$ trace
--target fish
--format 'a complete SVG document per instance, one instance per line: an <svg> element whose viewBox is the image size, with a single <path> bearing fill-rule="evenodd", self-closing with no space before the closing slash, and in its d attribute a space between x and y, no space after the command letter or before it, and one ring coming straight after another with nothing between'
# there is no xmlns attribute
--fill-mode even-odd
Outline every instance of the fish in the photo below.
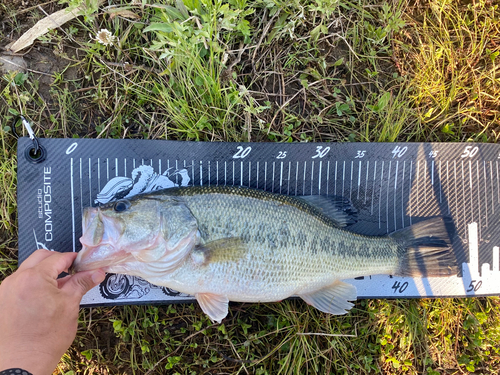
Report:
<svg viewBox="0 0 500 375"><path fill-rule="evenodd" d="M349 231L349 226L357 221L357 211L347 199L336 196L288 196L250 188L228 186L172 187L118 201L101 206L84 208L82 222L81 248L73 265L74 272L101 268L106 272L138 276L153 284L192 295L212 321L220 323L227 315L229 301L242 302L276 302L295 295L323 312L338 315L348 313L357 297L357 287L343 280L369 275L428 276L439 277L450 276L457 273L457 263L450 246L454 231L453 221L446 217L430 218L384 236L366 236Z"/></svg>

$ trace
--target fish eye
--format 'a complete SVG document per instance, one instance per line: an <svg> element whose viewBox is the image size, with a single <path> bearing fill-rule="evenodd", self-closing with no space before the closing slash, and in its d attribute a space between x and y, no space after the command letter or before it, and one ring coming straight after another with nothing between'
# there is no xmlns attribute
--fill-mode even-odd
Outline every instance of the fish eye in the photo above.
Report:
<svg viewBox="0 0 500 375"><path fill-rule="evenodd" d="M116 202L113 207L115 212L123 212L127 210L130 206L131 205L129 201L125 200L121 200L117 202Z"/></svg>

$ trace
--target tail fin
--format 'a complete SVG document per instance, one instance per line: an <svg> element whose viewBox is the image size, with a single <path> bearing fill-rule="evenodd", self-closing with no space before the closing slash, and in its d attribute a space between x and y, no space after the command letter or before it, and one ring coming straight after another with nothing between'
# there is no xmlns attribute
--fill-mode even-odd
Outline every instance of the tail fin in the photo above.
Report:
<svg viewBox="0 0 500 375"><path fill-rule="evenodd" d="M453 222L450 218L442 217L437 217L413 225L409 227L395 232L388 236L394 239L399 245L401 250L399 267L396 274L400 276L431 276L435 277L450 276L456 274L458 270L456 259L452 251L450 239L454 232L454 227Z"/></svg>

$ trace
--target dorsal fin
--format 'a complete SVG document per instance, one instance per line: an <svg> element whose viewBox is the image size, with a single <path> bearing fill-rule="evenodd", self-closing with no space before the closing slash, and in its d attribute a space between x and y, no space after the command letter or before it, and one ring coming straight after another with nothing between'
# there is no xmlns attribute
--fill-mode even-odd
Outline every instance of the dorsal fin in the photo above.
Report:
<svg viewBox="0 0 500 375"><path fill-rule="evenodd" d="M348 199L341 196L307 195L309 196L301 196L296 198L303 200L310 205L314 207L330 219L339 227L343 227L357 223L357 210Z"/></svg>

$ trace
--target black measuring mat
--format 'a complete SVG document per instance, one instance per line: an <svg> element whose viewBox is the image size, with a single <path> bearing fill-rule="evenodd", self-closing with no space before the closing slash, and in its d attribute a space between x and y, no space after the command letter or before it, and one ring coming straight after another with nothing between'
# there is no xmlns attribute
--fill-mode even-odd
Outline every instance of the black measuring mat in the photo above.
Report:
<svg viewBox="0 0 500 375"><path fill-rule="evenodd" d="M491 295L500 295L499 247L500 243L500 146L493 144L449 143L219 143L148 140L57 139L37 139L42 150L34 153L32 140L20 137L18 144L19 263L40 247L58 251L79 251L83 209L137 194L175 186L224 185L244 186L287 195L337 195L350 200L358 213L358 222L348 228L353 232L369 235L384 235L436 216L451 217L454 225L453 250L459 265L459 274L441 278L417 278L370 275L348 281L357 287L359 298L392 298ZM85 296L81 304L90 305L153 303L165 301L184 301L192 298L169 289L155 286L137 277L109 274L104 282Z"/></svg>

